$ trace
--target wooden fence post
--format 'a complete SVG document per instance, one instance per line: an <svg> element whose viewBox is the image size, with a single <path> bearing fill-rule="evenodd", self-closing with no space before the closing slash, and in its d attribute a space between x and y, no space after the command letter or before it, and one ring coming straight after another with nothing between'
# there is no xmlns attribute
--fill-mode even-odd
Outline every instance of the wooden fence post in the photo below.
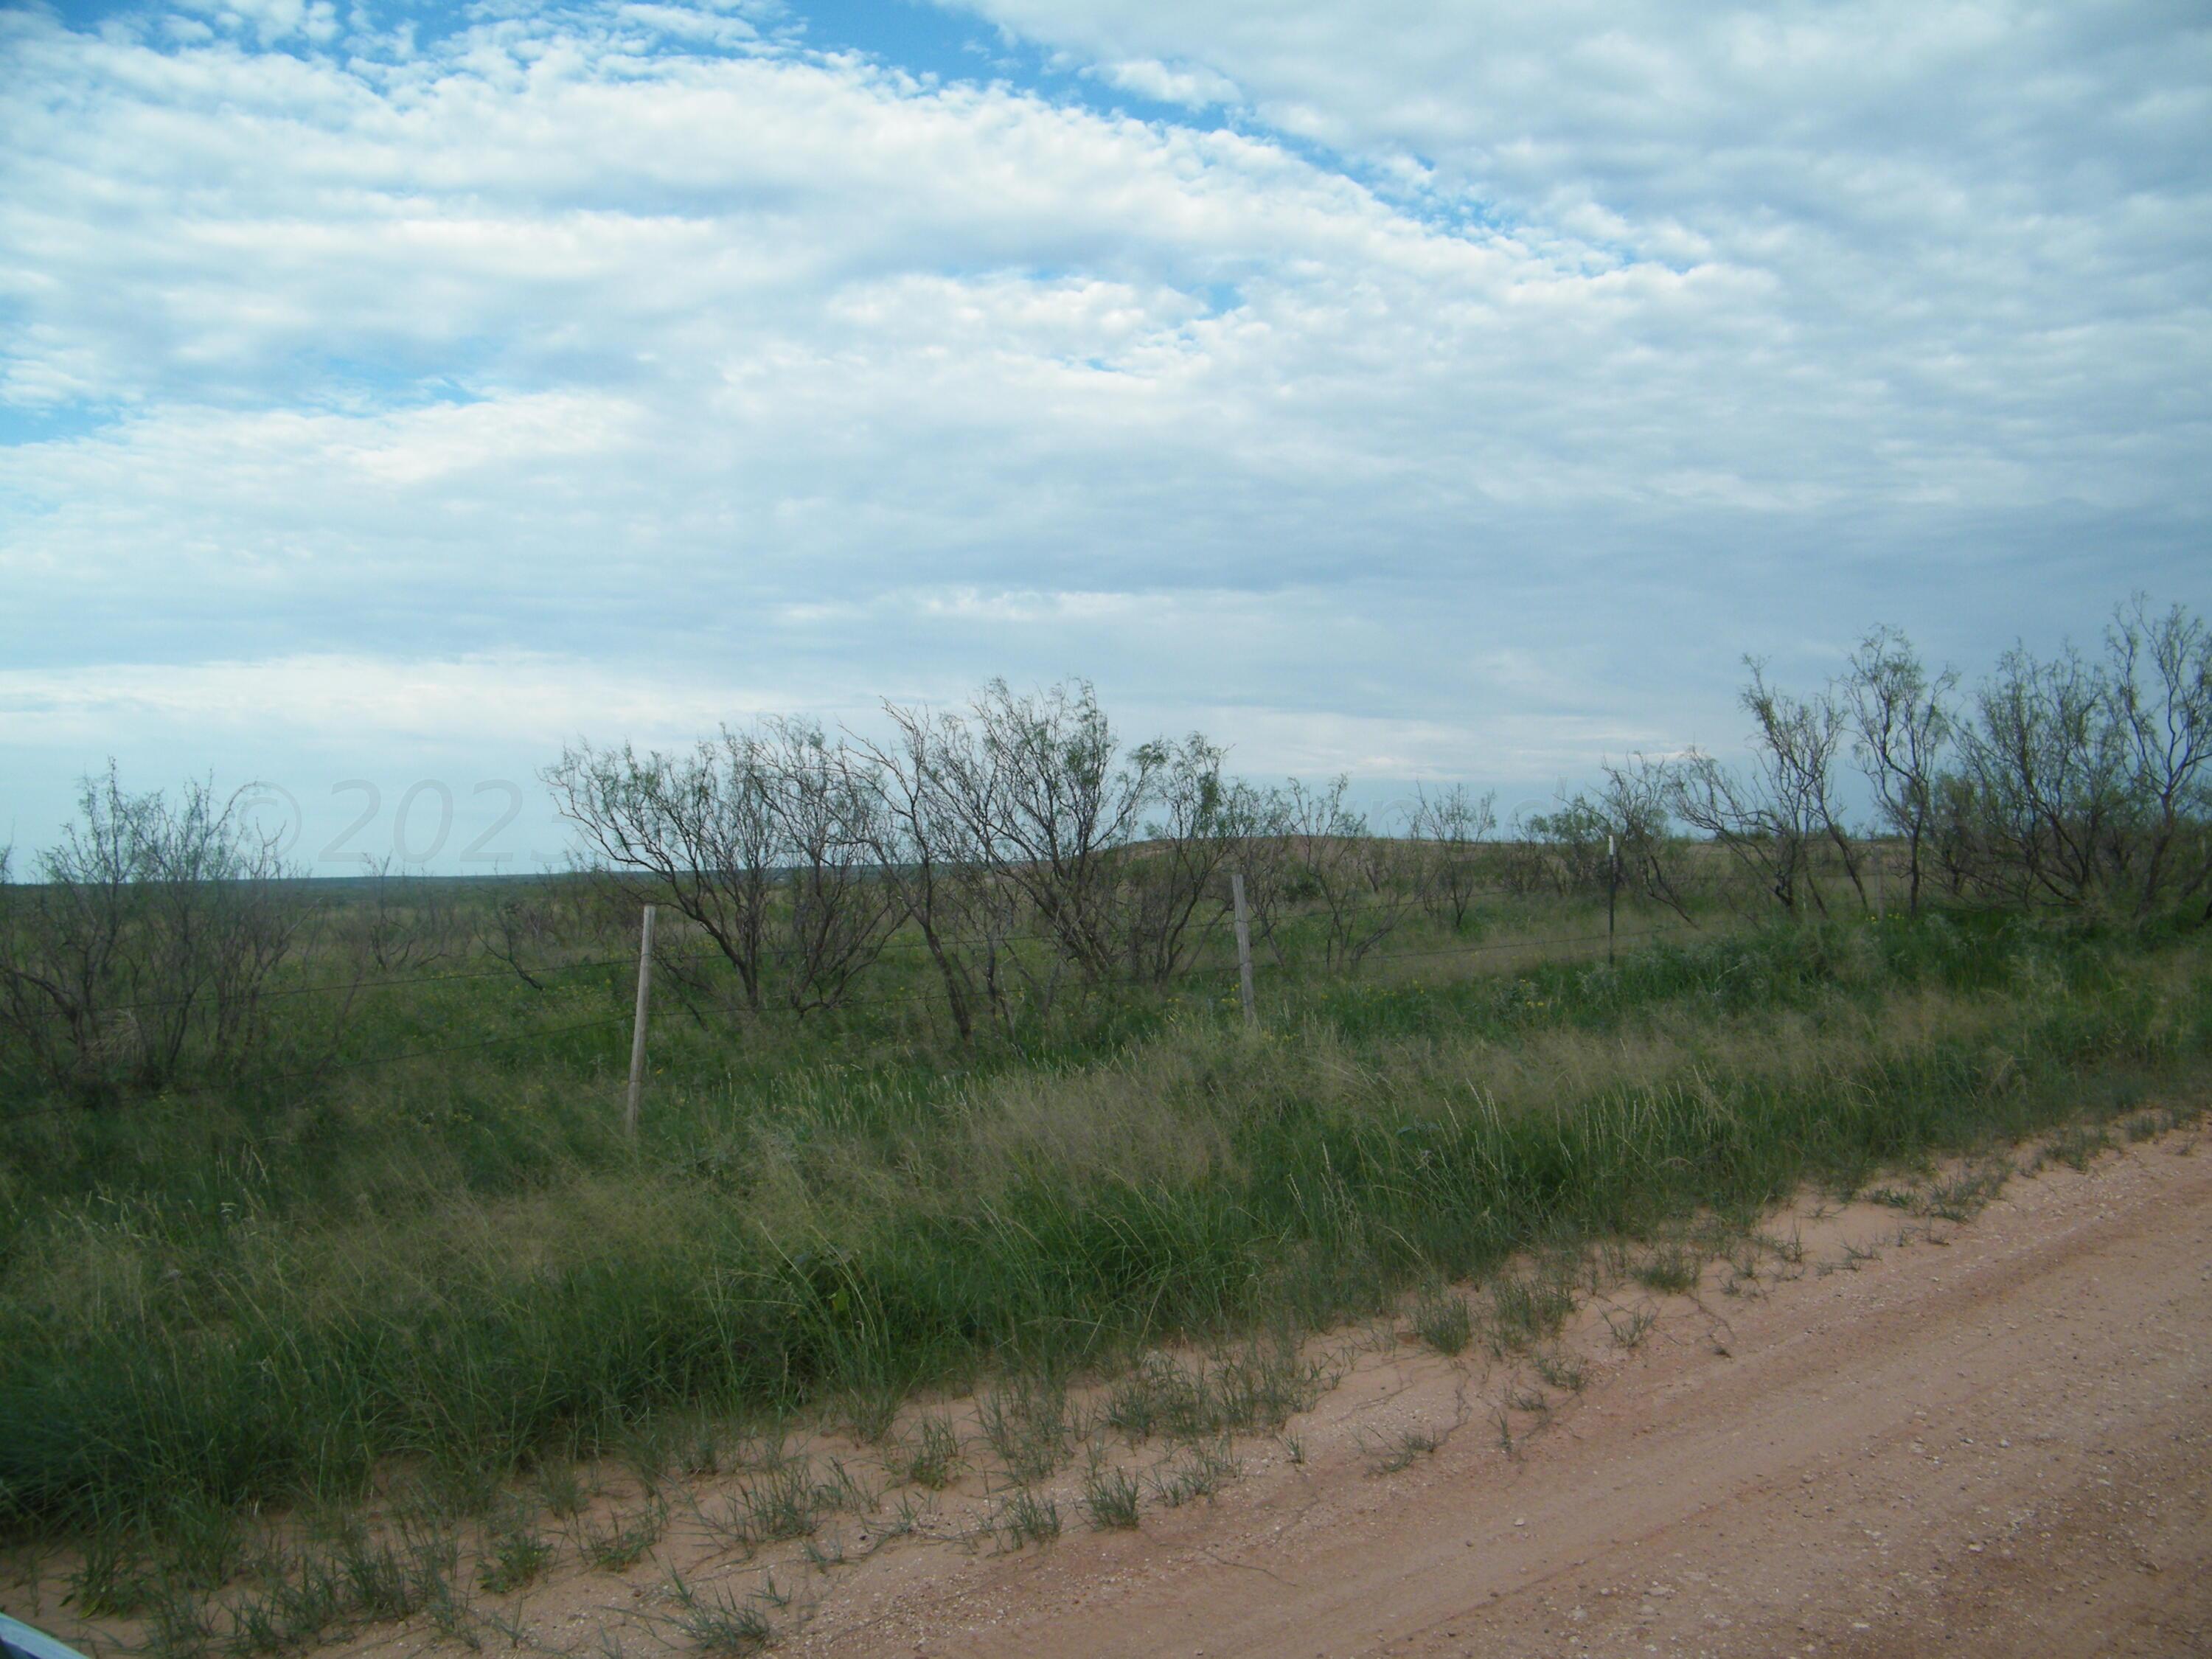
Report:
<svg viewBox="0 0 2212 1659"><path fill-rule="evenodd" d="M1608 832L1608 875L1607 957L1608 965L1613 964L1615 959L1615 914L1620 880L1620 863L1615 835Z"/></svg>
<svg viewBox="0 0 2212 1659"><path fill-rule="evenodd" d="M624 1126L626 1133L634 1140L637 1134L643 1080L656 908L649 902L643 908L641 951L637 981L631 1058Z"/></svg>
<svg viewBox="0 0 2212 1659"><path fill-rule="evenodd" d="M1237 951L1243 1009L1248 1028L1256 1029L1257 1024L1249 916L1243 875L1241 872L1231 872L1231 883L1234 909L1234 928Z"/></svg>

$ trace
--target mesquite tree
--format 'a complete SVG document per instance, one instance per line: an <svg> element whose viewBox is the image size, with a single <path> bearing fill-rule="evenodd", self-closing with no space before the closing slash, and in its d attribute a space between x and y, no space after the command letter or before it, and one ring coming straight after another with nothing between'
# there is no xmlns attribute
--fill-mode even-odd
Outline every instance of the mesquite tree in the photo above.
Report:
<svg viewBox="0 0 2212 1659"><path fill-rule="evenodd" d="M1941 767L1956 726L1953 703L1958 676L1948 667L1931 678L1904 635L1893 629L1879 626L1866 635L1850 659L1844 685L1853 723L1855 755L1869 783L1881 822L1905 842L1909 912L1918 912L1929 845L1940 829Z"/></svg>
<svg viewBox="0 0 2212 1659"><path fill-rule="evenodd" d="M197 1074L243 1081L264 1067L271 1051L268 997L270 983L317 916L291 888L297 873L283 863L274 838L258 832L240 811L246 793L218 798L210 783L188 783L176 794L126 793L112 763L106 775L82 781L76 820L31 866L35 880L13 881L13 857L0 851L0 1025L36 1074L88 1104L109 1099L125 1088L155 1089Z"/></svg>
<svg viewBox="0 0 2212 1659"><path fill-rule="evenodd" d="M560 809L583 833L586 863L672 906L703 933L737 976L743 1001L756 1011L773 998L799 1012L838 1005L903 915L896 890L878 878L881 799L860 757L809 722L772 719L701 742L688 754L572 746L543 775ZM665 957L680 982L696 982L678 952Z"/></svg>
<svg viewBox="0 0 2212 1659"><path fill-rule="evenodd" d="M1482 854L1497 826L1494 791L1475 795L1462 783L1432 793L1417 784L1415 799L1407 817L1408 833L1419 846L1422 902L1431 916L1457 932L1462 930L1485 878Z"/></svg>

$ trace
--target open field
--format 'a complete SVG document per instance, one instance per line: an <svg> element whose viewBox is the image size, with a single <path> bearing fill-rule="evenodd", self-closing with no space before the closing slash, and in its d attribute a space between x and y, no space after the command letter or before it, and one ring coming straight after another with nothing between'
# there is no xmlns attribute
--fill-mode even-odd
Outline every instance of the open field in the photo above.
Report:
<svg viewBox="0 0 2212 1659"><path fill-rule="evenodd" d="M2195 1097L2212 1044L2212 976L2199 939L1990 914L1698 930L1638 941L1617 963L1515 940L1590 937L1586 912L1372 958L1357 975L1279 972L1251 1035L1223 985L1085 1000L1017 1042L948 1047L919 1001L794 1018L665 1020L640 1140L619 1133L620 1030L329 1074L305 1097L180 1092L102 1111L26 1113L7 1127L7 1261L0 1291L0 1469L18 1559L78 1614L178 1653L292 1651L391 1626L487 1641L535 1583L589 1562L629 1576L677 1644L738 1650L787 1624L780 1608L664 1572L687 1525L718 1526L722 1565L782 1548L813 1572L879 1548L969 1482L999 1547L1188 1508L1335 1390L1342 1367L1313 1346L1398 1306L1437 1352L1513 1353L1570 1372L1553 1339L1623 1272L1659 1295L1747 1241L1801 1190L1865 1193L1943 1156L1984 1157L2054 1131L2079 1147L2160 1100ZM505 1006L554 1027L627 991L612 967L591 993L466 975L435 982L425 1032L480 1030ZM1091 1460L1114 1446L1152 1448L1126 1481ZM703 1474L738 1494L687 1521ZM1430 1446L1370 1446L1372 1462L1424 1464ZM916 1415L981 1389L983 1416ZM1522 1434L1470 1421L1452 1439Z"/></svg>

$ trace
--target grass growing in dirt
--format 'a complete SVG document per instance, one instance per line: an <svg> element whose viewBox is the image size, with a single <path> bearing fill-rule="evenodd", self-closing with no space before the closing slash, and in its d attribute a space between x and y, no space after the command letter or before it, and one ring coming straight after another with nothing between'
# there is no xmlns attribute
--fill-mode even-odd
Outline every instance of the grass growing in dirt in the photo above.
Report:
<svg viewBox="0 0 2212 1659"><path fill-rule="evenodd" d="M1448 1358L1464 1352L1473 1340L1473 1318L1466 1300L1450 1290L1433 1290L1425 1292L1412 1310L1411 1323L1414 1334L1423 1343Z"/></svg>
<svg viewBox="0 0 2212 1659"><path fill-rule="evenodd" d="M2088 1155L2109 1120L2194 1077L2212 1045L2212 978L2201 943L2108 938L2017 919L1935 916L1916 923L1800 926L1671 944L1601 963L1448 980L1287 984L1251 1039L1230 1004L1130 1007L1039 1051L947 1055L894 1027L837 1026L812 1047L741 1051L720 1031L671 1024L640 1142L621 1139L605 1070L562 1048L381 1077L298 1107L199 1098L22 1120L0 1135L0 1526L14 1535L87 1538L112 1583L196 1551L215 1577L233 1519L254 1505L349 1505L396 1466L477 1510L534 1469L548 1510L573 1509L572 1462L613 1452L665 1468L715 1456L711 1424L1000 1378L985 1419L992 1459L1018 1485L1067 1455L1064 1381L1176 1339L1300 1333L1385 1308L1405 1288L1486 1275L1510 1255L1613 1235L1644 1239L1699 1210L1747 1222L1808 1181L1856 1190L1878 1170L2073 1124L2057 1156ZM1245 1372L1133 1373L1115 1397L1124 1431L1204 1434L1285 1420L1304 1384L1255 1362ZM1422 1333L1446 1352L1474 1334L1540 1356L1571 1299L1563 1285L1496 1279L1484 1300ZM750 1540L777 1536L849 1501L832 1473L799 1467L757 1477L726 1523ZM317 1594L350 1609L426 1597L415 1566L397 1559L333 1575ZM690 1602L700 1645L740 1652L757 1633L749 1612ZM923 1424L904 1451L916 1481L942 1483L956 1452ZM1001 1519L1012 1543L1056 1532L1057 1511L1019 1491ZM541 1566L520 1524L483 1576L520 1584ZM1647 1283L1674 1289L1692 1271L1657 1243L1641 1252ZM611 1563L650 1545L610 1534L596 1551ZM1099 1492L1089 1516L1115 1525L1120 1493Z"/></svg>

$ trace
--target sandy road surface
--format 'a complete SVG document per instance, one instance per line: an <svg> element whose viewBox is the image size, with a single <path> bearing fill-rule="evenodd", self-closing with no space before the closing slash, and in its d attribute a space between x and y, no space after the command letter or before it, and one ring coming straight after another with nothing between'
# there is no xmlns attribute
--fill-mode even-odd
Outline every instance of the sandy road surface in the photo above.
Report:
<svg viewBox="0 0 2212 1659"><path fill-rule="evenodd" d="M822 1603L794 1648L835 1655L1628 1655L2212 1653L2212 1146L2182 1136L2013 1182L1976 1221L1899 1249L1897 1212L1861 1208L1807 1229L1807 1271L1749 1297L1678 1298L1643 1346L1533 1432L1522 1416L1510 1457L1480 1401L1436 1455L1395 1475L1370 1474L1349 1440L1334 1456L1261 1468L1221 1500L1148 1517L1139 1534L1070 1534L1053 1547L962 1559L890 1558ZM1467 1389L1439 1361L1399 1357L1364 1365L1314 1416L1442 1416ZM1878 1259L1836 1270L1851 1237L1879 1248Z"/></svg>

